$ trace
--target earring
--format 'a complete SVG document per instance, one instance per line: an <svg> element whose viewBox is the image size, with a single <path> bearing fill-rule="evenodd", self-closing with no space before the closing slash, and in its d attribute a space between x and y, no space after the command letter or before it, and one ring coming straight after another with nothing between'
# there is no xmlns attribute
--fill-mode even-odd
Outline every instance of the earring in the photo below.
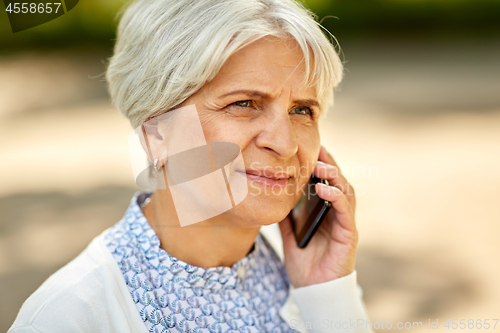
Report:
<svg viewBox="0 0 500 333"><path fill-rule="evenodd" d="M158 168L158 164L159 160L157 157L154 161L154 169L158 172L160 172L161 168L161 165L159 170Z"/></svg>

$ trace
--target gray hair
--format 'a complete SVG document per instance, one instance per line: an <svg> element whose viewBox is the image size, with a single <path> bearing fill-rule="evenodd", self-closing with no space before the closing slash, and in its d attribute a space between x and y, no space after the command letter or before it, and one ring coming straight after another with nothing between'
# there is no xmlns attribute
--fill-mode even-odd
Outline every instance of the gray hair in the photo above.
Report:
<svg viewBox="0 0 500 333"><path fill-rule="evenodd" d="M130 121L134 129L146 120L176 108L205 84L214 78L228 58L238 50L255 41L266 36L295 39L301 47L306 67L305 83L315 87L322 110L333 104L333 89L342 79L343 67L335 48L322 31L313 14L294 0L135 0L125 11L119 23L114 53L110 60L106 75L109 90L113 103Z"/></svg>

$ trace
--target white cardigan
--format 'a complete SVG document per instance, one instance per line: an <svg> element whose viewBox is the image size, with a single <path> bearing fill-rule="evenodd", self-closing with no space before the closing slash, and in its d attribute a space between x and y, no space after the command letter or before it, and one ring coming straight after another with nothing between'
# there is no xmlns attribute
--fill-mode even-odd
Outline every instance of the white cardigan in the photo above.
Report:
<svg viewBox="0 0 500 333"><path fill-rule="evenodd" d="M29 333L107 332L126 333L131 332L144 333L148 332L131 297L123 276L116 262L104 244L103 233L94 239L81 254L46 280L24 303L14 323L7 333ZM278 313L290 327L298 332L373 332L366 324L367 318L362 298L362 292L356 281L356 270L347 276L327 282L299 288L290 287L289 297ZM277 225L262 227L261 232L273 247L283 261L283 255L281 239Z"/></svg>

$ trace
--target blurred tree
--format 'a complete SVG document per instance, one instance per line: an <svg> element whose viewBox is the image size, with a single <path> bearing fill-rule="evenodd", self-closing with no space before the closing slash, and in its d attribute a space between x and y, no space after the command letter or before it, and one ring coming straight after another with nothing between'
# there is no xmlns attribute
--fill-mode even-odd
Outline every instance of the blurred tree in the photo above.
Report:
<svg viewBox="0 0 500 333"><path fill-rule="evenodd" d="M39 26L13 34L6 13L3 9L0 15L0 50L5 51L22 48L49 48L67 45L83 44L109 47L114 39L117 22L115 18L119 10L127 1L121 0L81 0L74 9L68 12L64 15L54 20Z"/></svg>
<svg viewBox="0 0 500 333"><path fill-rule="evenodd" d="M457 36L500 35L500 0L331 0L327 1L319 0L304 0L305 5L318 15L325 27L337 36L364 36L383 35L387 36L410 35L417 36L421 35L428 36Z"/></svg>
<svg viewBox="0 0 500 333"><path fill-rule="evenodd" d="M336 36L342 38L346 36L453 36L475 36L500 35L500 0L301 0L305 5L318 15L324 26ZM3 9L0 15L0 52L22 48L48 48L66 45L90 44L100 47L112 47L117 23L116 16L119 10L129 0L82 0L74 9L57 19L37 27L13 34L9 25L6 13Z"/></svg>

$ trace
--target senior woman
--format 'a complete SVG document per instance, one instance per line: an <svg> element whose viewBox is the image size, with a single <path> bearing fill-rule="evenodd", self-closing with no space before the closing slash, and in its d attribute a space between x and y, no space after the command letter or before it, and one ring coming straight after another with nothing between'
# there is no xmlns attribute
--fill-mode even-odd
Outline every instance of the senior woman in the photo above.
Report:
<svg viewBox="0 0 500 333"><path fill-rule="evenodd" d="M10 332L277 332L370 331L354 269L358 236L354 220L355 200L353 189L339 172L334 160L320 144L318 119L332 103L334 87L342 78L342 65L333 47L309 12L292 0L137 0L126 9L119 25L116 46L107 71L110 93L114 103L130 121L134 128L157 116L195 104L206 142L231 142L239 146L246 168L244 172L249 191L245 199L228 211L192 225L181 227L169 188L136 193L123 219L94 239L83 253L48 279L24 304ZM306 248L297 248L289 215L299 198L312 173L327 180L331 186L316 184L318 196L333 203L332 209ZM282 244L260 232L261 227L278 223ZM164 168L168 160L151 157L157 170ZM268 190L287 187L287 191Z"/></svg>

